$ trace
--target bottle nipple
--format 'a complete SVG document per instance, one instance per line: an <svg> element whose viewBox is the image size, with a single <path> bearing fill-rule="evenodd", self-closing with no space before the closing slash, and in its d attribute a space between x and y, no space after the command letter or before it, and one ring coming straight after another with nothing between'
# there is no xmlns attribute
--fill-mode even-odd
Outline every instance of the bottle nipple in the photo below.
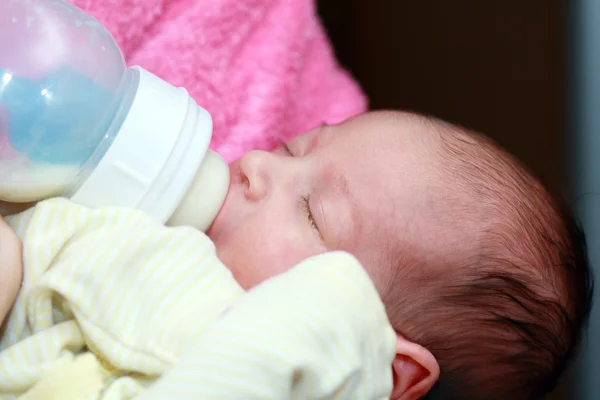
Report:
<svg viewBox="0 0 600 400"><path fill-rule="evenodd" d="M204 159L198 170L190 187L177 208L166 223L170 226L191 226L204 232L206 232L216 217L225 200L229 186L230 180L229 168L225 160L216 153L209 150L206 154Z"/></svg>

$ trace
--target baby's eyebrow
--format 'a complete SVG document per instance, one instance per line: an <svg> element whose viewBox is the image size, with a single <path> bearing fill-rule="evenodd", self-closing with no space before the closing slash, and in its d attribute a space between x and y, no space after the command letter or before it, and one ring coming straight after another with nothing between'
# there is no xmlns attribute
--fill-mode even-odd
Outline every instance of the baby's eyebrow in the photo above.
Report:
<svg viewBox="0 0 600 400"><path fill-rule="evenodd" d="M328 229L333 238L333 246L332 250L338 249L346 243L353 240L352 238L356 235L357 214L356 199L345 175L337 168L330 166L327 175L327 185L330 192L334 196L329 196L332 202L333 207L327 207L327 212L332 214L329 219L326 214L322 217L327 221L332 221L333 225L329 224Z"/></svg>
<svg viewBox="0 0 600 400"><path fill-rule="evenodd" d="M272 150L276 150L286 145L289 141L284 140L281 138L274 138L276 139L272 142L271 147Z"/></svg>
<svg viewBox="0 0 600 400"><path fill-rule="evenodd" d="M326 165L324 177L327 187L335 193L339 195L347 201L350 207L353 208L355 207L355 203L354 194L343 171L343 169L333 164Z"/></svg>
<svg viewBox="0 0 600 400"><path fill-rule="evenodd" d="M336 174L334 179L333 180L334 185L337 189L342 194L347 197L351 197L351 193L348 187L348 182L344 174Z"/></svg>
<svg viewBox="0 0 600 400"><path fill-rule="evenodd" d="M348 185L348 181L344 173L344 169L338 165L329 161L325 166L324 170L323 177L328 187L334 190L340 194L349 197L351 194L351 192Z"/></svg>

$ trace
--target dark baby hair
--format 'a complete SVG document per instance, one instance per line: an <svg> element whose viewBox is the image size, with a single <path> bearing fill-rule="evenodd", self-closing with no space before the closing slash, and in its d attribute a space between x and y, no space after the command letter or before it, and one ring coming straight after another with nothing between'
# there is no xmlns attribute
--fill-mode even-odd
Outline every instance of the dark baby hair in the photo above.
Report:
<svg viewBox="0 0 600 400"><path fill-rule="evenodd" d="M525 167L490 140L461 128L424 117L424 123L437 130L441 138L439 165L449 182L480 210L481 228L472 234L475 251L458 264L427 269L429 273L414 277L407 283L399 279L396 299L386 299L391 322L400 334L428 349L440 364L440 378L428 397L452 400L537 399L552 391L579 343L590 312L593 288L585 237L575 218L562 203L545 188ZM457 214L468 212L465 207L455 209Z"/></svg>

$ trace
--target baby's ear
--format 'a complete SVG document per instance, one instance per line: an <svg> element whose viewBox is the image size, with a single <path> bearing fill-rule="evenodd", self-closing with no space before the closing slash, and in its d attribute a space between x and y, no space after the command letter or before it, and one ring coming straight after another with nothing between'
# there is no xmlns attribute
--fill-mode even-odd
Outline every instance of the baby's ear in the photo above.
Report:
<svg viewBox="0 0 600 400"><path fill-rule="evenodd" d="M390 399L393 400L416 400L424 396L433 387L439 376L439 366L434 356L425 348L398 335L397 338L396 355L392 365L392 370L394 382L393 390Z"/></svg>

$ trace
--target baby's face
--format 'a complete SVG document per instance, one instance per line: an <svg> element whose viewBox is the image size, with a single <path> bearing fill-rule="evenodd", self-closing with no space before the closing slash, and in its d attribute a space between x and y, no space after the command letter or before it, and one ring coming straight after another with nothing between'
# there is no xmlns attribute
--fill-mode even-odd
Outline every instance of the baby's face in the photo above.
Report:
<svg viewBox="0 0 600 400"><path fill-rule="evenodd" d="M381 293L385 291L392 272L390 266L398 262L397 256L389 250L401 247L401 251L410 253L412 248L422 248L423 237L437 246L443 245L443 239L428 231L428 203L437 201L435 175L428 161L436 135L426 132L427 128L408 114L387 112L366 114L335 126L320 127L298 137L274 152L252 151L230 165L231 185L224 205L208 234L215 243L218 255L243 287L250 288L270 277L284 272L305 258L331 250L343 250L351 253L361 261Z"/></svg>

